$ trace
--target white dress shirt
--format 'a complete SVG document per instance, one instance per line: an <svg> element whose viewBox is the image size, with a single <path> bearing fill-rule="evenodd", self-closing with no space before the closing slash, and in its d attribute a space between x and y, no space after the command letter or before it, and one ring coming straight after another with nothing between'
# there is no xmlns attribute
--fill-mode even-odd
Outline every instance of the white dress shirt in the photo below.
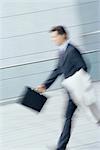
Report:
<svg viewBox="0 0 100 150"><path fill-rule="evenodd" d="M63 44L58 47L59 49L59 51L65 51L69 43L69 40L66 40Z"/></svg>

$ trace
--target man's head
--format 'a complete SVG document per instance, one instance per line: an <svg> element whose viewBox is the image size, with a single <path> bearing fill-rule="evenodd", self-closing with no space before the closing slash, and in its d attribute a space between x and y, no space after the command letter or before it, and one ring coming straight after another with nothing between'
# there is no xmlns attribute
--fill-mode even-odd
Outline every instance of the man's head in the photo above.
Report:
<svg viewBox="0 0 100 150"><path fill-rule="evenodd" d="M53 40L56 45L58 45L58 46L63 44L68 38L68 34L63 26L57 26L53 27L50 31L52 40Z"/></svg>

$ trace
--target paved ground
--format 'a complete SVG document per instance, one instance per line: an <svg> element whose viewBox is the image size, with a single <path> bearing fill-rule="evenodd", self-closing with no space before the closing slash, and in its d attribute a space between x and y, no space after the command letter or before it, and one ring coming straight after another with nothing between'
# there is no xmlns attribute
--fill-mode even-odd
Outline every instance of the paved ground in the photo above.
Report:
<svg viewBox="0 0 100 150"><path fill-rule="evenodd" d="M0 143L1 147L0 150L52 150L51 146L55 146L58 140L59 135L60 135L63 124L64 118L65 104L66 98L61 89L53 92L46 93L51 96L50 97L42 112L43 113L38 114L17 104L16 103L2 106L0 106L1 121L0 128ZM68 146L70 150L100 150L100 127L99 127L91 121L89 117L88 118L82 110L77 110L74 117L73 124L72 135ZM97 101L99 105L100 108L100 82L94 84L96 90L98 101Z"/></svg>

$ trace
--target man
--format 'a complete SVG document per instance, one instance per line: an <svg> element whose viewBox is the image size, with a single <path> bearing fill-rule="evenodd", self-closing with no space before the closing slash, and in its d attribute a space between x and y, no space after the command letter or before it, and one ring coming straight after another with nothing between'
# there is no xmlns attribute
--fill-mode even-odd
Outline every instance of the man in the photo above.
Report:
<svg viewBox="0 0 100 150"><path fill-rule="evenodd" d="M53 27L50 31L52 40L53 40L56 45L58 45L59 51L59 59L56 67L52 72L48 78L43 84L38 86L37 89L38 91L42 93L46 91L53 83L59 75L63 74L65 79L73 75L77 71L81 69L82 68L86 71L87 71L87 67L83 58L80 53L78 49L69 42L68 38L68 34L63 26L55 26L57 27ZM72 117L77 107L71 98L69 91L68 92L69 100L68 102L65 121L64 125L63 130L59 139L58 144L56 150L65 150L68 143L70 137L71 129Z"/></svg>

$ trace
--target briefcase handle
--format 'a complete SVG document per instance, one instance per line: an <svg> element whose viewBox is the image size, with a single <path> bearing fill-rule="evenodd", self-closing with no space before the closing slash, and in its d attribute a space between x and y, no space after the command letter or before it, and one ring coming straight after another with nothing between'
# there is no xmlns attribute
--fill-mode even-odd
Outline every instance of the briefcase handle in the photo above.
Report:
<svg viewBox="0 0 100 150"><path fill-rule="evenodd" d="M45 92L42 93L38 92L39 91L35 88L32 89L34 93L35 90L38 94L39 94L43 96L46 96L47 98L47 99L51 97L49 96L44 94Z"/></svg>
<svg viewBox="0 0 100 150"><path fill-rule="evenodd" d="M43 93L41 93L35 88L31 90L34 92L35 90L38 94L43 95Z"/></svg>

